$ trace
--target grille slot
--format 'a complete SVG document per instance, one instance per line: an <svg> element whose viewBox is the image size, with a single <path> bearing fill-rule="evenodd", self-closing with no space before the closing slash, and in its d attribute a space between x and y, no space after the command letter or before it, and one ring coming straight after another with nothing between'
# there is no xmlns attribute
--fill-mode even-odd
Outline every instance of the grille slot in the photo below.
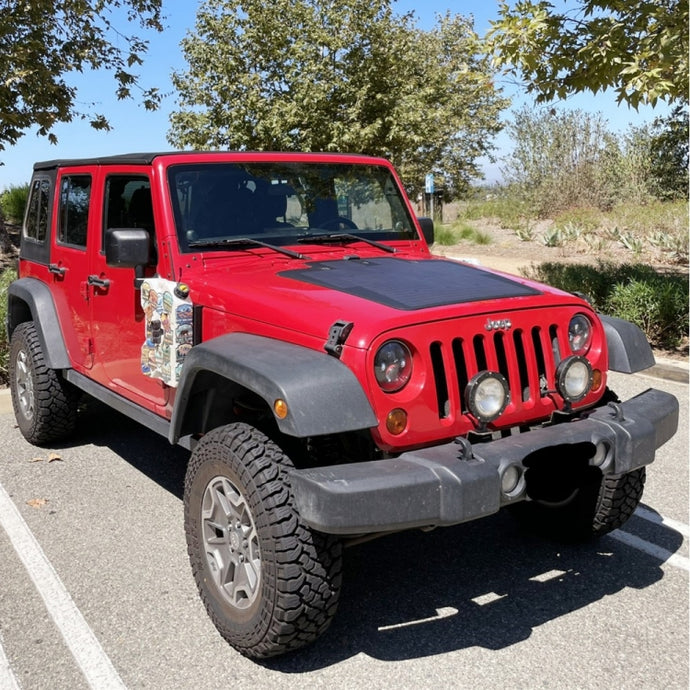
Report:
<svg viewBox="0 0 690 690"><path fill-rule="evenodd" d="M430 353L436 388L438 410L440 419L448 418L450 412L450 403L448 386L441 347L441 343L435 342L431 344Z"/></svg>
<svg viewBox="0 0 690 690"><path fill-rule="evenodd" d="M520 397L523 403L530 399L530 393L529 374L523 340L524 335L522 330L518 330L513 333L513 340L518 368L517 368L519 380L519 389L521 393Z"/></svg>
<svg viewBox="0 0 690 690"><path fill-rule="evenodd" d="M462 413L465 414L467 410L464 396L464 392L469 380L468 372L463 351L463 341L459 338L455 338L452 343L452 348L457 380L460 393L460 405Z"/></svg>
<svg viewBox="0 0 690 690"><path fill-rule="evenodd" d="M531 332L534 351L535 362L537 367L539 385L539 389L543 391L548 388L546 374L546 365L543 346L542 347L541 330L539 327L534 327Z"/></svg>
<svg viewBox="0 0 690 690"><path fill-rule="evenodd" d="M554 325L550 325L549 332L554 359L556 366L561 362L560 350L558 334L558 328Z"/></svg>

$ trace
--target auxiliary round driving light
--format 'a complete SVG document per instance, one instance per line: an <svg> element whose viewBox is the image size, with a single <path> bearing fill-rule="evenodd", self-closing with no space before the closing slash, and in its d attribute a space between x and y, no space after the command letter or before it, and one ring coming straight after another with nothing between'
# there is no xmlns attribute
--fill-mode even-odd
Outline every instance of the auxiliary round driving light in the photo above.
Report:
<svg viewBox="0 0 690 690"><path fill-rule="evenodd" d="M510 395L507 381L503 375L497 372L484 371L477 374L471 379L466 388L466 402L469 410L481 423L489 423L501 415L510 401Z"/></svg>
<svg viewBox="0 0 690 690"><path fill-rule="evenodd" d="M592 387L593 375L592 368L588 360L581 356L573 355L562 360L558 366L556 373L556 383L558 391L564 400L571 403L580 401L589 393Z"/></svg>

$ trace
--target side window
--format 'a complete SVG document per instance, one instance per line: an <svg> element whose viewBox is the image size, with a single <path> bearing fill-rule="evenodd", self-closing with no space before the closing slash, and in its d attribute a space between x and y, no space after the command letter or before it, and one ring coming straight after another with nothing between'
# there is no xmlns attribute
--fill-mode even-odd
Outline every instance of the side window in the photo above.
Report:
<svg viewBox="0 0 690 690"><path fill-rule="evenodd" d="M30 190L30 195L24 228L24 237L39 243L43 243L47 237L48 231L49 218L50 180L44 178L34 180Z"/></svg>
<svg viewBox="0 0 690 690"><path fill-rule="evenodd" d="M150 182L147 177L138 175L111 175L106 178L104 210L103 230L110 228L143 228L153 232L153 211Z"/></svg>
<svg viewBox="0 0 690 690"><path fill-rule="evenodd" d="M61 178L60 187L60 201L58 239L61 243L82 247L86 246L89 206L91 190L91 177L87 175L68 175Z"/></svg>

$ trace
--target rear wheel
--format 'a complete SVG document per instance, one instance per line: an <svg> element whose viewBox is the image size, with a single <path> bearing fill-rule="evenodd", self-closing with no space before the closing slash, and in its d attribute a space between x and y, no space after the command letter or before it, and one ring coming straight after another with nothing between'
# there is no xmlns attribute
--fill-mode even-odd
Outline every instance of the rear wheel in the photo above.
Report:
<svg viewBox="0 0 690 690"><path fill-rule="evenodd" d="M512 513L525 525L533 531L548 537L569 541L582 541L602 536L620 527L632 516L642 497L646 474L645 467L620 475L602 475L597 468L590 467L566 490L562 484L551 497L542 495L534 500L514 505Z"/></svg>
<svg viewBox="0 0 690 690"><path fill-rule="evenodd" d="M341 579L341 542L334 537L312 531L302 524L294 506L289 484L288 470L293 466L281 449L256 429L246 424L237 423L215 429L203 437L192 453L185 482L185 527L192 570L202 599L211 618L222 636L243 655L256 658L268 657L301 647L317 638L326 630L337 608Z"/></svg>
<svg viewBox="0 0 690 690"><path fill-rule="evenodd" d="M23 435L29 442L40 445L64 438L70 435L75 430L79 392L62 378L57 371L47 366L36 328L33 322L25 322L18 325L12 333L9 360L9 377L13 406L18 426Z"/></svg>

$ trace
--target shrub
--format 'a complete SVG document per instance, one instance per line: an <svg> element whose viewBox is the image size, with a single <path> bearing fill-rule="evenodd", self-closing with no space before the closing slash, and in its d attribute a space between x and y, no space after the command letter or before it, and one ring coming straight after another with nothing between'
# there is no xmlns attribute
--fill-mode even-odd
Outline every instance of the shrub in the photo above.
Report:
<svg viewBox="0 0 690 690"><path fill-rule="evenodd" d="M480 230L475 230L471 240L476 244L481 245L488 245L492 243L492 238L490 234L486 232L478 231Z"/></svg>
<svg viewBox="0 0 690 690"><path fill-rule="evenodd" d="M566 291L584 293L597 311L632 321L641 328L652 345L662 348L677 347L688 332L688 278L679 274L659 274L651 266L640 264L626 264L618 265L607 262L599 262L595 265L566 264L554 262L548 262L537 266L532 266L523 272L526 276Z"/></svg>
<svg viewBox="0 0 690 690"><path fill-rule="evenodd" d="M434 242L437 244L447 246L451 246L457 243L457 239L451 227L435 225L434 236Z"/></svg>
<svg viewBox="0 0 690 690"><path fill-rule="evenodd" d="M15 223L20 223L24 216L24 212L28 198L29 184L19 186L11 185L0 194L0 209L6 220Z"/></svg>
<svg viewBox="0 0 690 690"><path fill-rule="evenodd" d="M688 330L688 287L686 282L668 280L666 276L657 275L653 279L643 280L634 279L627 284L619 283L614 286L609 301L611 311L619 317L637 324L645 333L651 342L663 348L677 347Z"/></svg>
<svg viewBox="0 0 690 690"><path fill-rule="evenodd" d="M506 125L515 147L504 161L504 175L508 182L521 192L521 196L542 218L550 217L555 213L576 207L594 207L609 210L621 195L622 177L620 170L621 152L619 141L608 129L602 116L589 114L579 110L561 111L554 108L534 109L526 106L514 113L513 120Z"/></svg>
<svg viewBox="0 0 690 690"><path fill-rule="evenodd" d="M446 246L451 246L463 241L467 241L475 244L484 245L490 244L492 239L489 234L476 229L470 225L461 222L448 226L435 226L435 243Z"/></svg>
<svg viewBox="0 0 690 690"><path fill-rule="evenodd" d="M560 228L553 227L546 230L543 234L541 240L544 245L548 247L558 247L562 246L564 241L563 234Z"/></svg>
<svg viewBox="0 0 690 690"><path fill-rule="evenodd" d="M477 220L483 218L497 219L501 228L512 229L524 225L527 218L536 217L536 210L520 197L516 189L508 187L497 188L494 194L485 195L481 198L470 201L458 216L467 220Z"/></svg>
<svg viewBox="0 0 690 690"><path fill-rule="evenodd" d="M565 227L569 225L573 225L581 228L585 232L594 230L601 225L604 215L601 210L590 207L577 207L562 211L554 215L554 225L561 227Z"/></svg>
<svg viewBox="0 0 690 690"><path fill-rule="evenodd" d="M0 323L3 325L0 329L0 383L7 384L8 378L9 344L5 327L7 312L7 293L9 285L17 276L16 271L12 268L6 268L0 275Z"/></svg>

